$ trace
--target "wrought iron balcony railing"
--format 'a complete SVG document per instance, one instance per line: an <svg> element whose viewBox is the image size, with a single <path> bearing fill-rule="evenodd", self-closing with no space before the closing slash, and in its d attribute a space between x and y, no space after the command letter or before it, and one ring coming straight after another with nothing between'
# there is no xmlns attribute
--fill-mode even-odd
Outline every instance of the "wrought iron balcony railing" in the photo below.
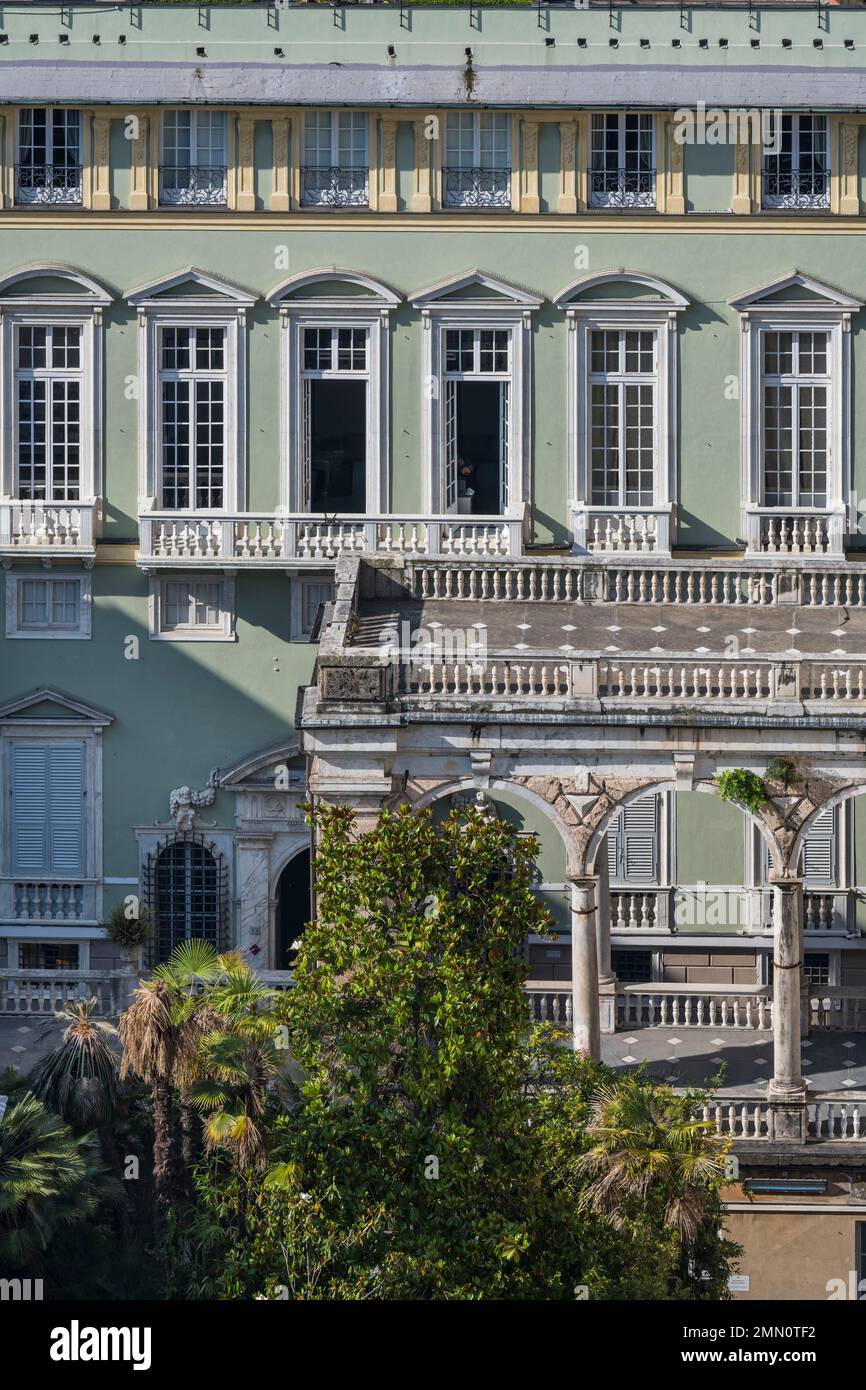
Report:
<svg viewBox="0 0 866 1390"><path fill-rule="evenodd" d="M82 165L20 164L16 168L16 202L20 204L80 204L82 200Z"/></svg>
<svg viewBox="0 0 866 1390"><path fill-rule="evenodd" d="M511 168L462 167L446 166L443 170L443 201L445 206L458 207L511 207Z"/></svg>
<svg viewBox="0 0 866 1390"><path fill-rule="evenodd" d="M656 204L656 174L654 170L623 169L590 169L589 201L591 206L621 208L654 208Z"/></svg>
<svg viewBox="0 0 866 1390"><path fill-rule="evenodd" d="M227 204L227 166L173 166L163 165L160 169L160 203L167 205L219 206Z"/></svg>
<svg viewBox="0 0 866 1390"><path fill-rule="evenodd" d="M366 207L369 203L369 172L366 167L324 166L304 166L302 170L302 181L301 200L304 205L331 207Z"/></svg>
<svg viewBox="0 0 866 1390"><path fill-rule="evenodd" d="M829 189L829 176L827 171L789 171L764 169L762 178L763 206L767 208L792 209L829 209L830 204Z"/></svg>

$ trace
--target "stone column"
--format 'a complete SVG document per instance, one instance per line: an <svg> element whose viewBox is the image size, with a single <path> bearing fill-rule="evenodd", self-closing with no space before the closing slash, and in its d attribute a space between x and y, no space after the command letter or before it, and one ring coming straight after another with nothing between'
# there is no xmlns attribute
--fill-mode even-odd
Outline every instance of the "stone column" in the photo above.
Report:
<svg viewBox="0 0 866 1390"><path fill-rule="evenodd" d="M599 1018L601 1034L613 1034L616 1030L616 978L612 969L611 958L609 874L606 845L604 843L596 861L598 898L596 918L596 932L599 987Z"/></svg>
<svg viewBox="0 0 866 1390"><path fill-rule="evenodd" d="M783 878L770 874L774 903L773 1033L774 1057L773 1077L768 1090L768 1097L774 1107L774 1138L805 1139L805 1106L806 1090L801 1069L801 985L803 954L803 886L800 878Z"/></svg>
<svg viewBox="0 0 866 1390"><path fill-rule="evenodd" d="M600 1059L599 991L596 925L597 919L598 881L595 877L571 878L572 904L571 918L572 928L573 1048L595 1060Z"/></svg>
<svg viewBox="0 0 866 1390"><path fill-rule="evenodd" d="M238 948L248 952L251 964L258 970L272 969L269 938L269 881L270 837L240 833L236 840L237 885L236 893L239 904Z"/></svg>

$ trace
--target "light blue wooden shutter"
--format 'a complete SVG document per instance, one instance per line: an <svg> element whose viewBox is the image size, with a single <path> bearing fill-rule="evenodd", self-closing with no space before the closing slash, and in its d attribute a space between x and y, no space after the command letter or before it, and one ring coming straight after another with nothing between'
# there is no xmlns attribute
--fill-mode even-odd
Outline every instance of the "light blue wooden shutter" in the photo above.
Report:
<svg viewBox="0 0 866 1390"><path fill-rule="evenodd" d="M831 809L819 814L805 839L803 853L803 875L805 879L825 883L836 883L836 840L835 811Z"/></svg>
<svg viewBox="0 0 866 1390"><path fill-rule="evenodd" d="M12 744L11 751L11 817L12 875L40 876L47 873L49 860L48 801L49 771L49 747L43 743Z"/></svg>
<svg viewBox="0 0 866 1390"><path fill-rule="evenodd" d="M12 871L15 875L80 878L84 872L84 744L67 740L61 743L13 743L11 751L12 790Z"/></svg>
<svg viewBox="0 0 866 1390"><path fill-rule="evenodd" d="M50 746L49 813L50 835L50 873L61 876L82 877L84 872L84 746L80 743L67 742Z"/></svg>
<svg viewBox="0 0 866 1390"><path fill-rule="evenodd" d="M657 882L658 870L658 795L652 794L638 799L622 811L608 832L608 865L611 879L628 884L649 884Z"/></svg>

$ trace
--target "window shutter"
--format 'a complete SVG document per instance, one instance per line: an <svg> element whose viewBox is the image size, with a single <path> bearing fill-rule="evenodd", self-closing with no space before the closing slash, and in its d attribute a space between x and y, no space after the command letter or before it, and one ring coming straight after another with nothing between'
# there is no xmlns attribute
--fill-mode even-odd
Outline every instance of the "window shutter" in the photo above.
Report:
<svg viewBox="0 0 866 1390"><path fill-rule="evenodd" d="M28 743L11 745L11 789L12 875L41 875L48 872L48 816L49 748L46 744Z"/></svg>
<svg viewBox="0 0 866 1390"><path fill-rule="evenodd" d="M608 862L609 878L612 882L618 878L618 849L621 825L621 814L610 825L606 835Z"/></svg>
<svg viewBox="0 0 866 1390"><path fill-rule="evenodd" d="M819 815L807 835L803 851L803 875L805 879L819 881L825 883L835 883L836 875L835 831L835 813L833 809L823 812Z"/></svg>
<svg viewBox="0 0 866 1390"><path fill-rule="evenodd" d="M636 801L622 811L622 851L621 858L623 878L628 883L655 883L657 876L658 807L658 797L654 793Z"/></svg>

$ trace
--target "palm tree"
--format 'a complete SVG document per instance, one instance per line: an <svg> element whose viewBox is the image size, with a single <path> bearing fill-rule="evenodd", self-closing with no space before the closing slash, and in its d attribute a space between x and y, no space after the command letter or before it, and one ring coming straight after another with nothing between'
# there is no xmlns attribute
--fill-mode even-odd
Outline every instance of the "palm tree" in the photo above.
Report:
<svg viewBox="0 0 866 1390"><path fill-rule="evenodd" d="M218 957L214 947L197 939L178 945L169 960L156 967L152 979L143 981L135 991L132 1003L120 1017L118 1029L123 1049L120 1071L121 1080L133 1072L151 1087L153 1134L153 1171L158 1228L163 1228L173 1201L182 1195L184 1184L176 1135L174 1088L186 1089L195 1074L195 1061L201 1030L202 985L212 978Z"/></svg>
<svg viewBox="0 0 866 1390"><path fill-rule="evenodd" d="M0 1124L0 1268L38 1268L39 1260L60 1225L84 1220L94 1214L105 1175L99 1165L94 1140L89 1135L75 1137L67 1124L30 1093L25 1093L9 1106Z"/></svg>
<svg viewBox="0 0 866 1390"><path fill-rule="evenodd" d="M208 988L207 1007L213 1024L201 1037L198 1055L199 1078L190 1085L190 1100L207 1114L206 1137L209 1148L225 1147L233 1154L242 1168L267 1166L267 1141L261 1124L270 1087L284 1079L283 1057L277 1045L277 1029L269 1007L274 995L238 953L226 953L218 959L216 980Z"/></svg>
<svg viewBox="0 0 866 1390"><path fill-rule="evenodd" d="M70 1125L82 1128L97 1126L101 1131L113 1116L118 1106L120 1089L118 1079L119 1057L111 1042L118 1037L117 1029L109 1023L93 1017L98 1002L93 998L83 1001L73 1001L54 1015L57 1020L68 1024L58 1047L41 1059L27 1079L31 1091Z"/></svg>
<svg viewBox="0 0 866 1390"><path fill-rule="evenodd" d="M666 1223L676 1232L683 1247L693 1244L709 1210L710 1198L724 1173L724 1159L730 1142L709 1132L709 1123L695 1118L694 1096L676 1096L669 1088L650 1085L645 1079L633 1075L602 1085L592 1097L586 1133L593 1146L577 1159L577 1170L592 1179L579 1196L579 1205L605 1216L614 1227L621 1228L630 1214L656 1194L661 1198Z"/></svg>

